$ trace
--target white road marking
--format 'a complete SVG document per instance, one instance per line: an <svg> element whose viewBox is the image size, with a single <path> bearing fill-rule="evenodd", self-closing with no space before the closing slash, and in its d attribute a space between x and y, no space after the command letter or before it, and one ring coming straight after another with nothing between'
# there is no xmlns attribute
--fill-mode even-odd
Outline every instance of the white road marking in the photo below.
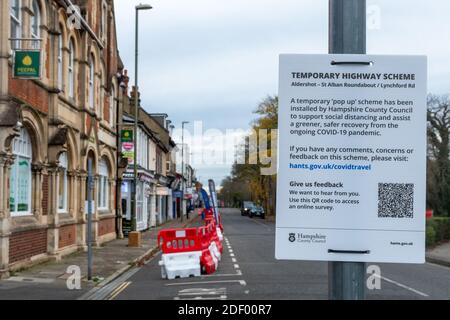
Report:
<svg viewBox="0 0 450 320"><path fill-rule="evenodd" d="M217 281L201 281L193 282L175 283L171 283L164 285L167 286L183 286L190 285L209 284L228 283L240 283L240 284L245 286L246 284L246 282L242 280L219 280ZM244 284L241 283L243 282Z"/></svg>
<svg viewBox="0 0 450 320"><path fill-rule="evenodd" d="M225 295L218 297L203 297L199 296L194 298L188 299L180 299L179 297L175 297L174 300L192 300L226 300L227 298L227 296Z"/></svg>
<svg viewBox="0 0 450 320"><path fill-rule="evenodd" d="M232 258L232 262L235 263L237 262L236 258Z"/></svg>
<svg viewBox="0 0 450 320"><path fill-rule="evenodd" d="M56 280L54 279L37 278L29 277L24 277L14 276L9 278L5 280L7 281L14 282L27 282L31 283L48 284L52 283Z"/></svg>
<svg viewBox="0 0 450 320"><path fill-rule="evenodd" d="M233 250L229 249L229 253L232 254L233 252Z"/></svg>
<svg viewBox="0 0 450 320"><path fill-rule="evenodd" d="M420 291L405 285L393 280L389 279L385 277L381 276L381 279L385 281L398 286L405 289L415 293L421 296L425 297L429 297L429 295L424 293Z"/></svg>
<svg viewBox="0 0 450 320"><path fill-rule="evenodd" d="M234 264L234 268L236 269L240 269L239 265L238 264Z"/></svg>
<svg viewBox="0 0 450 320"><path fill-rule="evenodd" d="M234 253L230 253L230 257L234 257L235 256Z"/></svg>
<svg viewBox="0 0 450 320"><path fill-rule="evenodd" d="M226 294L226 288L214 288L210 289L200 288L195 288L193 289L185 289L178 292L178 296L190 296L207 295L211 296L212 295L218 295L222 296Z"/></svg>
<svg viewBox="0 0 450 320"><path fill-rule="evenodd" d="M230 274L216 274L204 275L200 277L202 278L219 277L224 277L241 276L242 274L243 273L239 270L236 270L236 273Z"/></svg>

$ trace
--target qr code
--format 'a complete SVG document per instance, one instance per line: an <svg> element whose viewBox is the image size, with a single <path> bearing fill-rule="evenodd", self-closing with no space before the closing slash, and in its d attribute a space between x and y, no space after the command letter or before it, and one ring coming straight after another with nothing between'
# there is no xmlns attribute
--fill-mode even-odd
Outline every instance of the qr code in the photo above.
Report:
<svg viewBox="0 0 450 320"><path fill-rule="evenodd" d="M414 185L414 184L386 183L379 183L378 188L378 217L393 218L413 218Z"/></svg>

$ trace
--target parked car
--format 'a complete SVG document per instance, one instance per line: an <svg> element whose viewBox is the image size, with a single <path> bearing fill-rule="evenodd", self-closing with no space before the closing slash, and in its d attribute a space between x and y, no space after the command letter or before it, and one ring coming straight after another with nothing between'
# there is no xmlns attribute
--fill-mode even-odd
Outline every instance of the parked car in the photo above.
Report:
<svg viewBox="0 0 450 320"><path fill-rule="evenodd" d="M261 206L257 206L255 205L250 209L249 216L251 218L255 217L253 216L261 217L263 219L265 218L265 214L264 210Z"/></svg>
<svg viewBox="0 0 450 320"><path fill-rule="evenodd" d="M252 208L256 205L253 202L249 201L244 201L241 207L241 215L244 216L249 215L251 208Z"/></svg>

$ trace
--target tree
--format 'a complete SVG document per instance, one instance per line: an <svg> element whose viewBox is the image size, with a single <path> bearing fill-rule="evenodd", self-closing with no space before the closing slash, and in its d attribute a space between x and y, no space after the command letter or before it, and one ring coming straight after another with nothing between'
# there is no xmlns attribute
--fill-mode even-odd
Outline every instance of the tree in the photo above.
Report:
<svg viewBox="0 0 450 320"><path fill-rule="evenodd" d="M437 215L450 215L450 161L449 157L450 153L450 100L448 95L439 96L435 95L428 95L428 127L427 129L429 145L428 151L427 190L427 204L434 210Z"/></svg>
<svg viewBox="0 0 450 320"><path fill-rule="evenodd" d="M261 163L261 151L259 143L254 144L249 141L257 142L261 137L260 130L267 130L267 156L271 157L277 150L272 150L273 144L271 140L270 130L278 128L278 96L268 96L260 102L254 112L254 113L260 116L251 123L253 129L251 134L245 138L244 147L240 156L247 161L243 164L235 163L232 168L231 175L222 182L222 200L232 198L241 203L242 201L251 200L264 206L267 215L271 215L275 214L276 180L276 175L265 175L261 174L261 169L268 166ZM234 187L238 192L229 189Z"/></svg>

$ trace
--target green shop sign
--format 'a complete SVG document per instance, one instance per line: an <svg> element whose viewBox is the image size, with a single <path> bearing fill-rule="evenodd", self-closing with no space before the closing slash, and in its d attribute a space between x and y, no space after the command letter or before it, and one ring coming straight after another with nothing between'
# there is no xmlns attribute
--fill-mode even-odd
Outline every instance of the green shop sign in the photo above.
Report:
<svg viewBox="0 0 450 320"><path fill-rule="evenodd" d="M37 50L16 50L14 57L14 78L41 78L41 52Z"/></svg>
<svg viewBox="0 0 450 320"><path fill-rule="evenodd" d="M133 130L122 130L121 133L121 141L124 142L133 142Z"/></svg>

